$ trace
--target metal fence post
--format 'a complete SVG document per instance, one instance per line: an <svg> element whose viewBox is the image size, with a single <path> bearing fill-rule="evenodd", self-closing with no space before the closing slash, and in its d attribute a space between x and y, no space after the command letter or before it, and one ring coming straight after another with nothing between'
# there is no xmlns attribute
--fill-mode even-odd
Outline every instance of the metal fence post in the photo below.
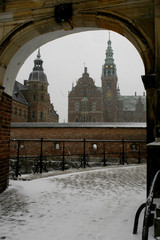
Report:
<svg viewBox="0 0 160 240"><path fill-rule="evenodd" d="M122 139L122 165L124 165L125 158L124 151L124 139Z"/></svg>
<svg viewBox="0 0 160 240"><path fill-rule="evenodd" d="M141 153L140 144L139 142L139 146L138 157L138 164L142 163L141 162Z"/></svg>
<svg viewBox="0 0 160 240"><path fill-rule="evenodd" d="M106 156L105 151L105 141L103 145L104 151L104 156L103 161L104 165L103 165L105 168L106 164L105 154Z"/></svg>
<svg viewBox="0 0 160 240"><path fill-rule="evenodd" d="M19 171L19 158L20 146L20 142L18 139L18 144L17 153L17 157L16 168L15 175L17 178L19 174L20 176Z"/></svg>
<svg viewBox="0 0 160 240"><path fill-rule="evenodd" d="M42 173L43 161L43 138L41 138L41 144L40 157L40 173Z"/></svg>
<svg viewBox="0 0 160 240"><path fill-rule="evenodd" d="M84 168L86 168L86 139L84 137L84 145L83 158L84 164Z"/></svg>
<svg viewBox="0 0 160 240"><path fill-rule="evenodd" d="M63 140L63 152L62 165L62 171L66 170L65 169L65 154L64 156L65 149L65 145Z"/></svg>

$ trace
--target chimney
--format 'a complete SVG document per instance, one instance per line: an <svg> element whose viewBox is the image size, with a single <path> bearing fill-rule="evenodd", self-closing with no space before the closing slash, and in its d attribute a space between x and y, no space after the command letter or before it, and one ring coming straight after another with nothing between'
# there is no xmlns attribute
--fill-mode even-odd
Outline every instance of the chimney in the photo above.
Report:
<svg viewBox="0 0 160 240"><path fill-rule="evenodd" d="M24 85L27 86L27 84L28 80L24 80Z"/></svg>

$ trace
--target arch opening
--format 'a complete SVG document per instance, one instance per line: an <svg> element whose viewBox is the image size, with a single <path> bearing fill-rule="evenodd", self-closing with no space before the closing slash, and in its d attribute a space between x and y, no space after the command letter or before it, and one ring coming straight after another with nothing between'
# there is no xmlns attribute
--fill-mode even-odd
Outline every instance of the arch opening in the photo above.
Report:
<svg viewBox="0 0 160 240"><path fill-rule="evenodd" d="M75 20L75 24L74 28L67 31L63 30L61 24L59 27L52 19L39 21L38 23L31 23L24 27L22 32L23 25L21 28L21 33L19 33L17 28L15 35L12 36L12 40L7 47L2 53L0 62L2 67L2 73L0 81L5 88L5 92L10 95L12 95L14 80L20 68L28 56L37 48L48 42L61 37L71 34L84 31L93 30L106 29L114 31L126 37L135 47L138 51L143 61L145 68L145 72L151 72L152 65L153 59L151 55L151 51L149 49L149 41L145 39L145 35L139 31L128 21L113 15L101 13L98 13L96 19L90 19L90 16L83 16L84 18L82 22L77 25Z"/></svg>
<svg viewBox="0 0 160 240"><path fill-rule="evenodd" d="M68 107L67 105L68 91L71 91L73 87L77 84L77 81L81 76L84 70L84 63L88 70L89 76L94 79L94 83L97 87L101 87L101 82L102 66L105 61L105 53L107 48L107 44L109 36L109 32L106 30L92 30L69 35L50 42L42 46L40 50L44 68L44 71L47 75L49 82L49 92L53 103L58 114L60 114L60 122L67 122ZM144 74L143 64L141 59L135 48L127 39L116 33L111 31L110 36L114 53L115 64L117 65L118 86L120 89L122 95L134 95L136 91L141 96L144 90L140 75ZM22 83L26 79L27 79L33 67L33 63L37 54L37 49L27 60L19 74L16 80ZM75 111L79 111L79 103L75 104ZM137 76L133 76L135 72ZM137 60L135 62L132 58ZM63 104L64 109L61 108Z"/></svg>

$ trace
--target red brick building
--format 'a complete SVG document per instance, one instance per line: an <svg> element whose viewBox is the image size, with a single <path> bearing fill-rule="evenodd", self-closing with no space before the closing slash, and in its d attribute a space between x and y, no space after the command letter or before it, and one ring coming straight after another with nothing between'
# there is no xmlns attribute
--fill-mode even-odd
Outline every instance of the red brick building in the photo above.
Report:
<svg viewBox="0 0 160 240"><path fill-rule="evenodd" d="M111 40L109 39L107 48L106 53L105 63L102 67L102 74L101 79L102 87L96 87L92 79L87 72L87 68L85 68L84 72L81 78L77 82L76 86L69 92L68 99L68 122L146 122L146 98L144 93L143 96L137 96L136 94L132 96L123 96L120 94L120 90L118 86L118 81L116 65L114 62L113 54L113 50L111 44Z"/></svg>
<svg viewBox="0 0 160 240"><path fill-rule="evenodd" d="M90 78L88 72L87 74L87 69L86 67L82 76L78 81L77 84L72 90L69 94L68 118L68 122L103 122L103 110L102 95L100 90L96 87L92 78Z"/></svg>
<svg viewBox="0 0 160 240"><path fill-rule="evenodd" d="M24 84L22 84L16 81L15 82L12 99L13 97L12 106L12 122L58 122L59 118L59 117L55 110L54 109L53 104L50 103L50 96L48 92L48 84L47 77L43 70L43 62L40 55L40 51L38 51L38 53L37 57L34 61L34 66L33 70L30 74L28 80L24 80Z"/></svg>

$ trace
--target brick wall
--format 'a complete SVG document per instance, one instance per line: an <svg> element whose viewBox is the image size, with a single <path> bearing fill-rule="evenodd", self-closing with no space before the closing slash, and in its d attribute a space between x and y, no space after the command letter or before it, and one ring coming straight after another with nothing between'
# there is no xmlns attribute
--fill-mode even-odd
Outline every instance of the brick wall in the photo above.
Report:
<svg viewBox="0 0 160 240"><path fill-rule="evenodd" d="M144 127L129 126L125 127L118 127L114 127L95 126L89 126L83 127L83 125L79 124L79 127L74 124L49 124L33 124L20 124L12 124L11 133L11 139L42 139L40 138L47 139L55 139L55 141L51 143L49 142L43 144L43 150L46 155L51 155L62 154L63 148L62 146L63 142L59 140L65 139L67 140L76 139L99 140L144 140L145 142L146 136L146 128ZM21 148L21 155L25 156L40 155L40 141L36 142L24 142L24 148ZM65 147L66 155L69 151L69 153L74 154L83 153L83 142L79 143L72 142L66 143L65 141ZM107 143L105 147L107 153L117 151L121 151L122 147L122 143L115 143ZM17 152L16 147L17 149L17 142L11 141L11 156L16 156ZM92 146L95 142L86 143L86 147L87 151L93 151ZM103 152L103 143L98 142L98 148L95 152ZM60 145L60 149L58 150L54 147L57 141ZM125 148L131 148L131 143L125 145ZM143 149L145 145L143 142Z"/></svg>
<svg viewBox="0 0 160 240"><path fill-rule="evenodd" d="M12 98L6 94L4 92L2 95L2 98L0 102L0 193L4 191L7 187L8 185L9 167L10 149L10 128L11 114L11 110Z"/></svg>
<svg viewBox="0 0 160 240"><path fill-rule="evenodd" d="M125 127L125 124L116 126L116 125L111 126L98 124L62 124L53 124L47 123L49 124L41 123L42 124L34 123L36 124L28 123L14 123L12 124L11 133L11 139L15 139L13 138L20 139L30 139L45 138L50 139L48 138L55 139L80 139L87 138L85 139L110 140L117 140L121 139L130 140L138 139L141 140L145 140L146 138L146 130L145 126L130 125L129 122Z"/></svg>
<svg viewBox="0 0 160 240"><path fill-rule="evenodd" d="M28 122L28 106L15 101L12 101L12 108L11 121L14 122Z"/></svg>

